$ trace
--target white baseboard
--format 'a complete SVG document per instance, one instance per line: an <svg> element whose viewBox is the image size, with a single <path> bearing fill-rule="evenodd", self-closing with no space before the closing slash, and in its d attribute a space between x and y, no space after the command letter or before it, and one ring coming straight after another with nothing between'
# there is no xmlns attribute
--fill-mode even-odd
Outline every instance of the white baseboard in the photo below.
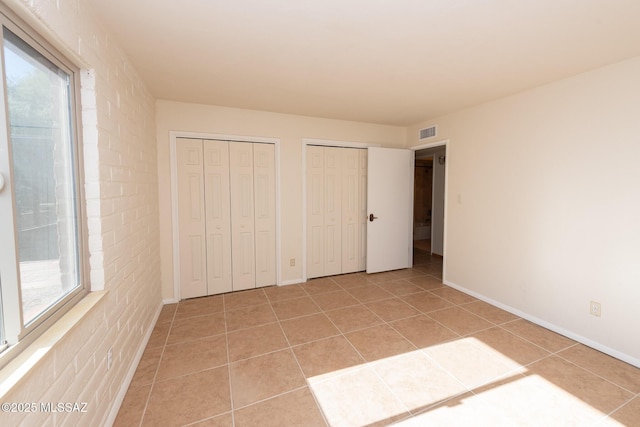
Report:
<svg viewBox="0 0 640 427"><path fill-rule="evenodd" d="M278 286L283 286L297 284L304 283L307 281L305 280L300 278L298 279L294 279L281 282Z"/></svg>
<svg viewBox="0 0 640 427"><path fill-rule="evenodd" d="M478 293L467 289L448 280L444 280L443 283L458 290L511 313L538 325L567 337L573 340L595 349L632 365L636 367L640 368L640 359L631 356L609 347L544 320L536 317Z"/></svg>
<svg viewBox="0 0 640 427"><path fill-rule="evenodd" d="M178 300L174 298L169 298L171 299L163 299L163 305L178 303L179 302Z"/></svg>
<svg viewBox="0 0 640 427"><path fill-rule="evenodd" d="M127 374L115 397L113 405L109 413L105 423L106 426L112 426L116 418L137 368L160 314L162 308L161 304L157 309L152 321L140 344Z"/></svg>

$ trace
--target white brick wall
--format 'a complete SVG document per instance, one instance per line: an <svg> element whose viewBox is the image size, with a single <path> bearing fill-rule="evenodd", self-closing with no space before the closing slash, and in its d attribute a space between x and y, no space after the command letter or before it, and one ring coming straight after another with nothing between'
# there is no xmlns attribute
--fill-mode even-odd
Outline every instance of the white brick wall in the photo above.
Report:
<svg viewBox="0 0 640 427"><path fill-rule="evenodd" d="M90 275L93 290L107 290L108 294L27 376L2 399L6 402L88 402L88 414L70 413L0 414L0 425L56 425L104 425L113 415L136 357L161 305L158 212L157 159L155 129L155 102L124 54L81 0L11 0L5 2L40 31L42 35L77 61L82 69L82 91L83 149L89 237ZM107 372L106 353L113 346L113 367Z"/></svg>

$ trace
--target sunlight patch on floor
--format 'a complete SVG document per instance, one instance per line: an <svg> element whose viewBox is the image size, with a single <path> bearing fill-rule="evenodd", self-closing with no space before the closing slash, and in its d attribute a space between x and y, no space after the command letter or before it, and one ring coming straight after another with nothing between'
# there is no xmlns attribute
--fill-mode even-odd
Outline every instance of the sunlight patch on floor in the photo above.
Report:
<svg viewBox="0 0 640 427"><path fill-rule="evenodd" d="M329 424L333 426L367 426L379 423L383 425L396 423L401 426L446 425L500 426L525 425L590 425L604 418L604 414L541 376L530 373L518 363L475 338L465 338L449 342L309 378L308 383ZM612 425L620 425L608 419Z"/></svg>

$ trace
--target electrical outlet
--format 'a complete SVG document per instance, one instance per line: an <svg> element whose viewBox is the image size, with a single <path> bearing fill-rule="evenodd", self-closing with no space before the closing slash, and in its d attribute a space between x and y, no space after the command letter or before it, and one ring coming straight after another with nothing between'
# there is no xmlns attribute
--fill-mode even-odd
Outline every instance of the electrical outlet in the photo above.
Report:
<svg viewBox="0 0 640 427"><path fill-rule="evenodd" d="M290 265L291 267L295 266L296 262L296 259L295 258L291 258L290 261Z"/></svg>
<svg viewBox="0 0 640 427"><path fill-rule="evenodd" d="M591 301L590 304L590 314L595 316L600 317L601 315L601 305L599 302Z"/></svg>
<svg viewBox="0 0 640 427"><path fill-rule="evenodd" d="M113 362L113 349L114 348L110 347L107 353L107 370L110 370L111 367Z"/></svg>

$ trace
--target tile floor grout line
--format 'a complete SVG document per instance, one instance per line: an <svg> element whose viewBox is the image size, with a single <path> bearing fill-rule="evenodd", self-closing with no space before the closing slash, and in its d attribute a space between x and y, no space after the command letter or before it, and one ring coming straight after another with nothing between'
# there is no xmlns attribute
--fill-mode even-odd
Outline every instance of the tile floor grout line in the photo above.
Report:
<svg viewBox="0 0 640 427"><path fill-rule="evenodd" d="M226 302L226 298L223 298L223 308L225 328L225 339L227 358L227 370L229 391L231 422L232 427L236 426L235 425L235 413L233 395L233 391L231 371L231 365L229 345L229 336L227 323L226 319L227 317Z"/></svg>
<svg viewBox="0 0 640 427"><path fill-rule="evenodd" d="M472 392L472 389L466 385L466 384L447 368L445 367L437 360L424 350L427 350L423 348L424 349L420 349L421 353L425 355L434 365L445 372L452 378L456 381L468 392ZM463 394L465 393L460 393Z"/></svg>
<svg viewBox="0 0 640 427"><path fill-rule="evenodd" d="M154 374L149 391L142 413L139 426L141 427L143 425L144 419L147 414L147 412L153 391L158 381L156 381L157 377L167 344L173 325L179 304L179 302L176 306L169 329L166 336L164 344L162 345L162 349Z"/></svg>
<svg viewBox="0 0 640 427"><path fill-rule="evenodd" d="M512 322L508 322L504 324L497 326L509 333L529 343L546 351L552 355L554 355L559 352L567 349L574 346L576 343L570 345L562 348L558 350L551 350L542 346L542 345L536 343L532 341L526 337L519 334L504 327L504 325L515 322L521 320L527 320L520 318L515 320ZM569 338L547 329L540 326L536 325L537 326L556 335L569 339Z"/></svg>
<svg viewBox="0 0 640 427"><path fill-rule="evenodd" d="M555 354L555 352L548 349L512 331L502 326L504 325L512 322L508 322L500 325L496 325L497 327L510 334L518 338L523 340L528 343L548 353L545 357ZM514 321L518 320L522 320L522 318L518 318L520 319L515 319Z"/></svg>
<svg viewBox="0 0 640 427"><path fill-rule="evenodd" d="M312 395L318 411L321 415L324 421L326 426L330 426L323 410L314 393L312 392L305 373L295 353L287 335L280 321L277 322L283 335L288 345L288 349L291 355L295 361L298 367L299 371L303 378L305 386L299 388L309 388L310 395ZM271 305L271 308L277 318L275 311ZM295 391L296 389L292 390L289 390L289 392ZM273 396L270 398L277 397L278 396Z"/></svg>
<svg viewBox="0 0 640 427"><path fill-rule="evenodd" d="M360 357L365 363L368 363L366 359L353 344L348 338L345 334L335 323L330 317L326 315L326 312L325 315L333 325L340 333L340 334L347 342ZM351 331L349 333L353 332L355 331ZM376 326L378 325L373 325ZM365 329L367 328L362 328Z"/></svg>
<svg viewBox="0 0 640 427"><path fill-rule="evenodd" d="M232 421L233 419L233 415L231 410L229 411L224 412L209 417L194 421L187 424L183 424L179 427L188 427L197 425L203 422L204 421L212 420L217 417L229 414L232 416ZM234 425L232 422L232 426Z"/></svg>
<svg viewBox="0 0 640 427"><path fill-rule="evenodd" d="M636 393L617 383L610 379L606 378L599 374L593 371L588 368L581 365L574 361L563 356L558 354L570 348L571 348L581 344L576 342L576 344L563 349L562 349L552 355L560 358L573 365L611 384L625 391L630 393L632 396L629 401L636 397Z"/></svg>
<svg viewBox="0 0 640 427"><path fill-rule="evenodd" d="M432 313L440 310L436 310L429 312L424 312L419 310L417 311L420 311L420 314L435 322L441 326L448 330L457 336L456 339L464 338L463 337L463 336L446 325L442 323L436 319L430 316L429 313ZM399 319L402 320L406 320L404 319Z"/></svg>
<svg viewBox="0 0 640 427"><path fill-rule="evenodd" d="M370 371L381 381L384 386L396 399L402 406L405 410L407 415L411 416L411 411L401 398L395 393L387 383L379 374L376 370L373 364L372 363L369 367ZM395 356L399 356L401 355L397 355ZM407 353L402 353L405 354Z"/></svg>
<svg viewBox="0 0 640 427"><path fill-rule="evenodd" d="M240 406L234 409L234 411L239 411L258 404L263 403L268 401L285 395L291 393L307 388L309 386L307 384L279 393L273 395L250 403L243 406Z"/></svg>

